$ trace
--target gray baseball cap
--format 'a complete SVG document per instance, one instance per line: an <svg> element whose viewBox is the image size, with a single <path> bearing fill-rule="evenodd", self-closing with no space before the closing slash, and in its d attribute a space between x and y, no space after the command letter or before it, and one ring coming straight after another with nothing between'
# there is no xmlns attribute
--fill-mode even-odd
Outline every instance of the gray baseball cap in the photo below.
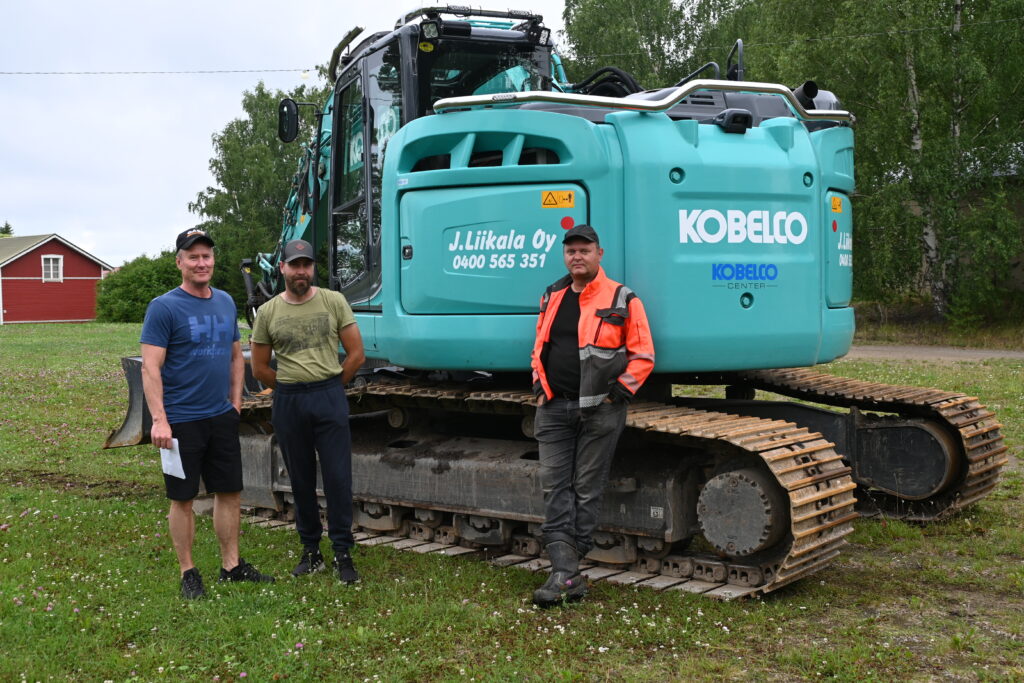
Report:
<svg viewBox="0 0 1024 683"><path fill-rule="evenodd" d="M312 245L307 241L300 239L296 239L290 241L285 244L282 255L282 262L289 263L300 258L306 258L311 260L315 260L315 255Z"/></svg>

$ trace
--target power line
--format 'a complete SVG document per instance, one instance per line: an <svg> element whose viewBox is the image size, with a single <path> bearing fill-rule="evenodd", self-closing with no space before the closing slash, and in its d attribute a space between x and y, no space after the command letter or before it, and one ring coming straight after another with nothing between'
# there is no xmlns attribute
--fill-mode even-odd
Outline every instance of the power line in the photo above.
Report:
<svg viewBox="0 0 1024 683"><path fill-rule="evenodd" d="M313 70L308 68L297 68L295 69L220 69L157 71L0 71L0 75L57 75L61 76L70 75L159 75L247 73L305 72Z"/></svg>

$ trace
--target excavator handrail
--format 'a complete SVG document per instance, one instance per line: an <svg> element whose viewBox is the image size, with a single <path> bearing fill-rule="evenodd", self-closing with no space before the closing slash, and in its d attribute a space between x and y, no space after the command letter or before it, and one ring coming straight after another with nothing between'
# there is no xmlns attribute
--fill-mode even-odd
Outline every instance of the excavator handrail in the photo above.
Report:
<svg viewBox="0 0 1024 683"><path fill-rule="evenodd" d="M395 29L401 28L418 17L424 17L430 14L448 14L456 16L469 17L473 16L480 17L508 19L541 22L543 17L528 11L510 9L506 11L494 10L489 10L462 5L447 5L445 6L426 6L405 13L396 21Z"/></svg>
<svg viewBox="0 0 1024 683"><path fill-rule="evenodd" d="M694 92L704 90L772 94L784 97L800 119L810 121L821 120L854 122L855 118L850 112L843 110L808 110L803 107L790 88L780 84L707 79L697 79L672 89L665 97L657 100L646 100L543 91L532 91L446 98L437 101L433 107L435 112L456 108L501 104L502 105L540 102L644 112L665 112Z"/></svg>

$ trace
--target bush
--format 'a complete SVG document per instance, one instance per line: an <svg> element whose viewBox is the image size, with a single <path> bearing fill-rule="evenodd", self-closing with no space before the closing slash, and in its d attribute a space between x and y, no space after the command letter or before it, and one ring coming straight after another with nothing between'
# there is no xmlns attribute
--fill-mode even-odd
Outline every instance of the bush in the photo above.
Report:
<svg viewBox="0 0 1024 683"><path fill-rule="evenodd" d="M142 322L148 305L151 300L181 284L181 275L175 264L175 252L165 251L154 259L144 255L129 262L99 282L97 286L97 320L104 322Z"/></svg>

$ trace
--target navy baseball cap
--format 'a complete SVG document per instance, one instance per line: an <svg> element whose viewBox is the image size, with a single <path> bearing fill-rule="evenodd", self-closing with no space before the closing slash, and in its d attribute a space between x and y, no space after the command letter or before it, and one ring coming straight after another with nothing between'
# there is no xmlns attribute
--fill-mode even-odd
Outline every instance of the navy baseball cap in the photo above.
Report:
<svg viewBox="0 0 1024 683"><path fill-rule="evenodd" d="M176 250L190 249L197 241L205 241L211 247L215 246L214 242L207 232L198 228L191 228L179 234L176 240Z"/></svg>
<svg viewBox="0 0 1024 683"><path fill-rule="evenodd" d="M306 258L314 261L314 251L312 245L307 241L300 239L296 239L290 241L285 244L282 254L282 262L289 263L300 258Z"/></svg>
<svg viewBox="0 0 1024 683"><path fill-rule="evenodd" d="M579 238L599 245L599 238L594 228L586 224L580 224L574 226L566 232L562 240L563 244L568 242L573 239Z"/></svg>

